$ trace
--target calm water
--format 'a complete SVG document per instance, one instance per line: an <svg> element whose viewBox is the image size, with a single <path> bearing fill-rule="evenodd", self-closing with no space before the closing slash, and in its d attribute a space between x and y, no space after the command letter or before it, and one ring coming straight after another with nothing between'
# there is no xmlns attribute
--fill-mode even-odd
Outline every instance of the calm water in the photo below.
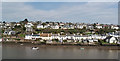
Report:
<svg viewBox="0 0 120 61"><path fill-rule="evenodd" d="M2 43L0 43L0 61L2 58Z"/></svg>
<svg viewBox="0 0 120 61"><path fill-rule="evenodd" d="M6 59L116 59L118 58L118 54L119 50L109 50L94 48L86 48L83 50L82 50L78 47L54 47L56 46L52 47L48 47L50 46L43 47L39 46L39 50L32 50L31 47L35 45L28 46L24 44L22 47L20 44L16 45L12 44L13 45L6 45L4 46L3 44L3 57L1 58Z"/></svg>

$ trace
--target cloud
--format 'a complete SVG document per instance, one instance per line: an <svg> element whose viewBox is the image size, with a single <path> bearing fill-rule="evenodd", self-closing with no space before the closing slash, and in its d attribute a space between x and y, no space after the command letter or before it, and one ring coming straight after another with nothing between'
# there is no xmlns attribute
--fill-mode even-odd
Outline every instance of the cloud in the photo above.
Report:
<svg viewBox="0 0 120 61"><path fill-rule="evenodd" d="M72 2L70 6L66 4L61 5L59 8L48 10L37 9L35 8L31 5L24 3L3 3L3 20L8 21L19 21L24 19L27 18L32 21L40 20L43 21L56 21L71 22L84 22L89 23L93 22L106 23L110 23L117 24L117 20L118 22L117 17L118 19L117 12L117 8L114 6L117 6L117 3L96 3L88 2L90 3L80 4L82 3L78 4L72 4Z"/></svg>

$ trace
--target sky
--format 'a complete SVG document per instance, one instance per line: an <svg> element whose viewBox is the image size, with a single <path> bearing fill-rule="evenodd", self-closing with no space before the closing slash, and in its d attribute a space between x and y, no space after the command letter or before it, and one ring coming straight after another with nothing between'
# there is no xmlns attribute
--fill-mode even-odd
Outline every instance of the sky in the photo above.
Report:
<svg viewBox="0 0 120 61"><path fill-rule="evenodd" d="M3 2L118 2L120 0L0 0Z"/></svg>
<svg viewBox="0 0 120 61"><path fill-rule="evenodd" d="M0 21L2 21L2 3L0 1Z"/></svg>
<svg viewBox="0 0 120 61"><path fill-rule="evenodd" d="M116 2L3 2L2 5L2 20L10 22L12 21L16 21L16 22L24 20L26 18L30 21L48 21L67 22L71 22L88 23L92 23L96 22L106 24L117 24L118 22L118 3Z"/></svg>

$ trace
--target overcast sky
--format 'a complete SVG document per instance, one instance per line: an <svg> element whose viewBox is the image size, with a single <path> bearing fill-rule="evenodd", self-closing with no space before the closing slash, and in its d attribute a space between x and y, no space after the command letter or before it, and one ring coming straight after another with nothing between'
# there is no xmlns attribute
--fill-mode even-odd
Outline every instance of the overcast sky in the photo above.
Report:
<svg viewBox="0 0 120 61"><path fill-rule="evenodd" d="M1 0L4 2L116 2L120 1L120 0Z"/></svg>
<svg viewBox="0 0 120 61"><path fill-rule="evenodd" d="M104 23L117 24L118 22L118 3L116 2L17 2L19 3L13 2L15 3L11 2L4 2L2 6L3 8L2 7L3 12L1 13L3 13L3 17L2 17L4 21L20 21L26 18L28 18L28 20L33 21L39 21L37 20L44 21L55 21L70 22L91 23L97 22L100 23Z"/></svg>

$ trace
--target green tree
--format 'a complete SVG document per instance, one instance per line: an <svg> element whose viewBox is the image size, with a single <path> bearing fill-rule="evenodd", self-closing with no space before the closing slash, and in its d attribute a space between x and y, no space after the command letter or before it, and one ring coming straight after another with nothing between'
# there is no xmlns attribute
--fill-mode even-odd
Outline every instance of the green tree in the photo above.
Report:
<svg viewBox="0 0 120 61"><path fill-rule="evenodd" d="M52 41L59 42L59 40L57 39L52 39Z"/></svg>

